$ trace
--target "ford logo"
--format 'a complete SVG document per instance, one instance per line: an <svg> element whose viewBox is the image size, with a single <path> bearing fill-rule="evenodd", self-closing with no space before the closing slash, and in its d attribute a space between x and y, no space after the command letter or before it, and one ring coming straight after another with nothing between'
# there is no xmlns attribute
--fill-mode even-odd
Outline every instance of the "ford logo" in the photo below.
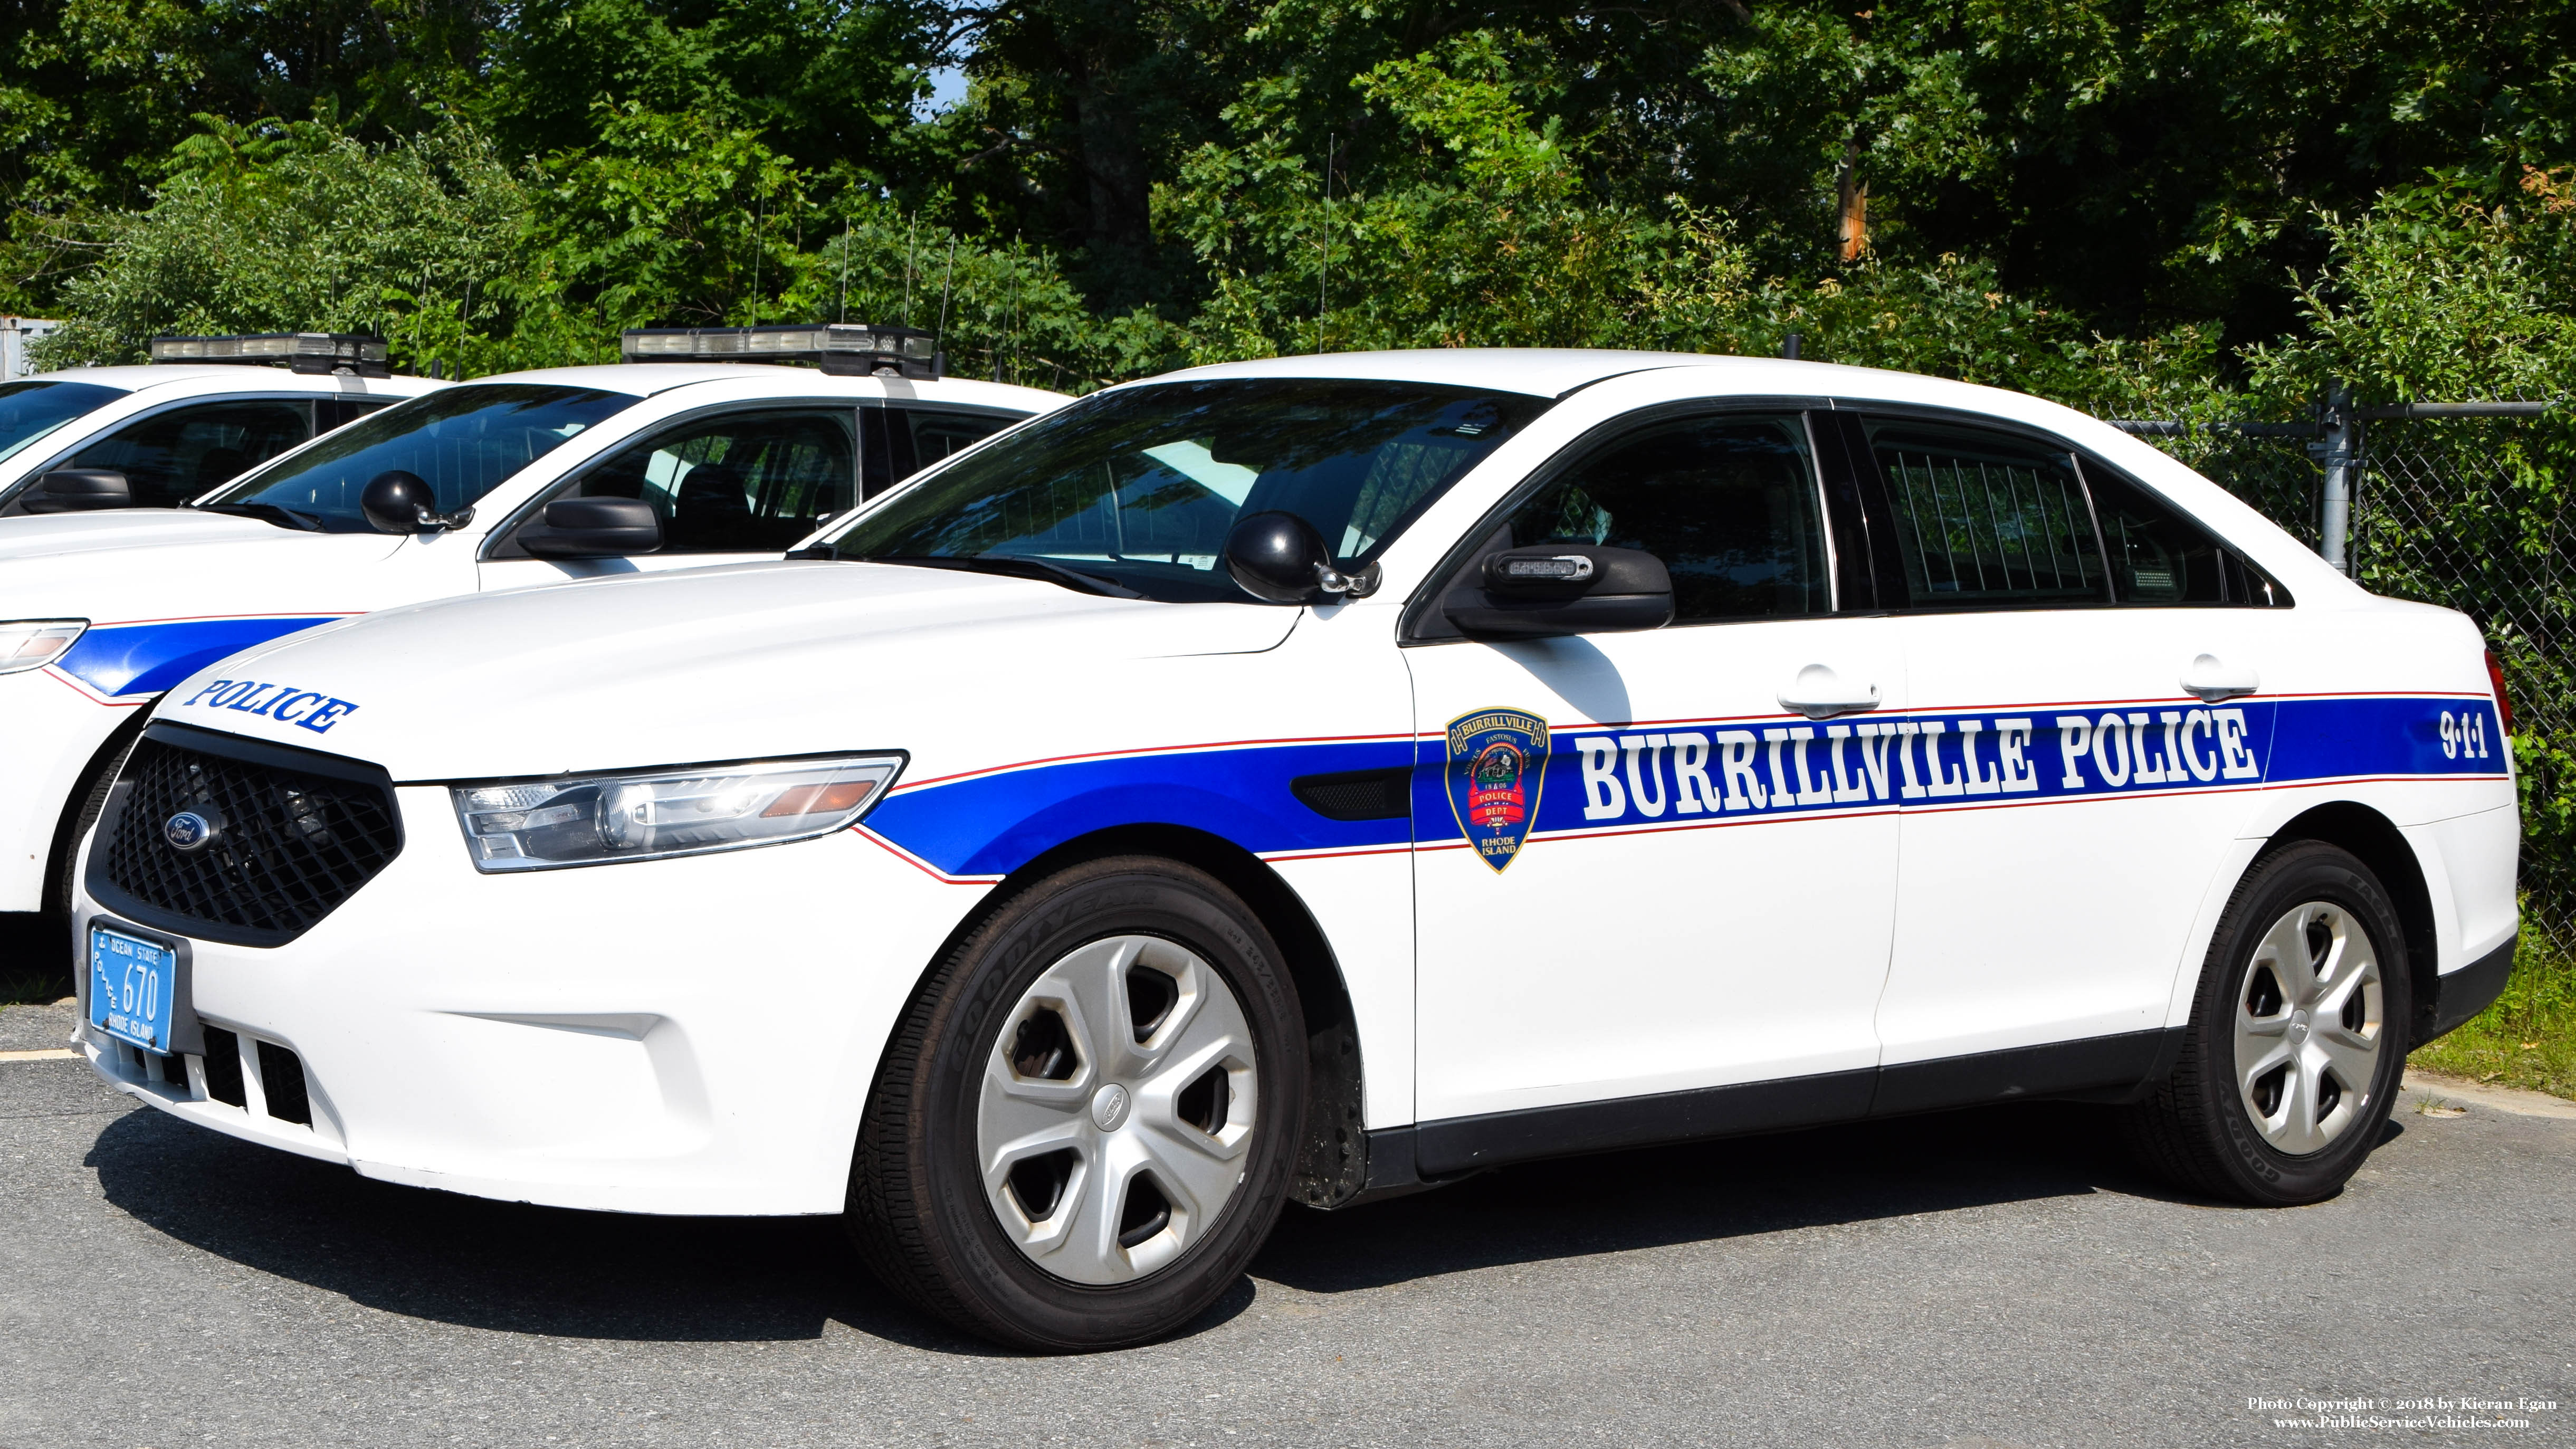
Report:
<svg viewBox="0 0 2576 1449"><path fill-rule="evenodd" d="M190 810L176 813L164 822L163 831L165 841L176 851L192 853L208 846L222 830L221 818L210 812Z"/></svg>

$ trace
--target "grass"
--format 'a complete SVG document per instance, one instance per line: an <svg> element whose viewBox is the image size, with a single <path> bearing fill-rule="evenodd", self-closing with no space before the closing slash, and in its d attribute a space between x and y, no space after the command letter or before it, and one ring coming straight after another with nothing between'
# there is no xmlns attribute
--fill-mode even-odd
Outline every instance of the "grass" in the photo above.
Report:
<svg viewBox="0 0 2576 1449"><path fill-rule="evenodd" d="M2502 995L2485 1013L2411 1055L2409 1065L2492 1084L2538 1090L2576 1099L2576 959L2553 947L2526 918L2512 974Z"/></svg>
<svg viewBox="0 0 2576 1449"><path fill-rule="evenodd" d="M13 971L0 967L0 1006L30 1004L49 1004L69 994L69 982L50 974Z"/></svg>

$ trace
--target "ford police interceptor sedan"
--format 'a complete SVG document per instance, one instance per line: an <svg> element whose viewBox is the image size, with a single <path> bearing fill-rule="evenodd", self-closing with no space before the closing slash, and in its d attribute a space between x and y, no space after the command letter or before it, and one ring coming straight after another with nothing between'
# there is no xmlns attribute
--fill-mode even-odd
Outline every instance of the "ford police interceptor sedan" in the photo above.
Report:
<svg viewBox="0 0 2576 1449"><path fill-rule="evenodd" d="M671 363L580 367L483 378L395 407L287 454L186 507L0 518L0 717L11 725L12 765L0 774L0 911L65 910L71 853L150 704L172 684L236 650L339 618L426 598L582 577L778 557L824 522L919 466L1066 399L1033 389L936 377L904 348L930 338L893 329L761 328L629 333L628 355ZM322 696L278 709L278 718L320 728L341 708ZM693 360L746 353L891 374ZM824 354L807 344L820 332L859 333L871 349Z"/></svg>
<svg viewBox="0 0 2576 1449"><path fill-rule="evenodd" d="M1628 353L1457 351L1300 358L1214 367L1107 390L958 455L775 562L426 602L246 651L178 682L155 712L87 846L78 905L87 1055L111 1083L185 1120L391 1181L574 1208L686 1214L846 1214L875 1270L920 1305L995 1339L1053 1349L1132 1342L1183 1325L1235 1279L1289 1198L1328 1208L1544 1156L2026 1097L2109 1103L2151 1159L2197 1192L2274 1205L2332 1194L2374 1144L2406 1053L2494 996L2514 937L2516 820L2502 701L2468 619L2364 593L2248 509L2154 449L2058 406L1976 386L1816 364Z"/></svg>

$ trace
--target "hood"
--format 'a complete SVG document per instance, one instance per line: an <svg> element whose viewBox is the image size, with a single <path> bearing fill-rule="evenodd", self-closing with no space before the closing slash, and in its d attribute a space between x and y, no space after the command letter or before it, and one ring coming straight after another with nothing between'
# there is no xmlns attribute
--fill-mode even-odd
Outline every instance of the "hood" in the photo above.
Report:
<svg viewBox="0 0 2576 1449"><path fill-rule="evenodd" d="M0 517L0 565L14 565L18 560L100 549L188 544L290 532L258 519L189 509L137 508Z"/></svg>
<svg viewBox="0 0 2576 1449"><path fill-rule="evenodd" d="M374 534L316 534L281 528L257 519L188 510L135 509L0 518L0 618L81 617L102 624L132 620L299 611L348 612L368 607L377 600L337 597L345 590L315 585L353 564L374 563L403 546L406 539Z"/></svg>
<svg viewBox="0 0 2576 1449"><path fill-rule="evenodd" d="M1171 604L1088 596L1049 583L920 567L821 561L782 561L594 580L418 603L303 633L228 658L171 690L157 717L373 761L404 781L491 778L873 748L935 753L968 721L1004 713L1034 739L1048 731L1031 713L1051 700L1086 712L1122 679L1170 671L1160 661L1267 650L1288 637L1303 611L1248 603ZM1114 707L1150 718L1151 687Z"/></svg>

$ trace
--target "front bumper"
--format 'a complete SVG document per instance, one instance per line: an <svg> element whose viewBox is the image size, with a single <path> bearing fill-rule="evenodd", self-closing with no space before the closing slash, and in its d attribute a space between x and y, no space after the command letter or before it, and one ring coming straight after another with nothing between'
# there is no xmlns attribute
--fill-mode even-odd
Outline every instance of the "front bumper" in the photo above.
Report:
<svg viewBox="0 0 2576 1449"><path fill-rule="evenodd" d="M443 786L397 788L406 846L384 871L298 939L265 949L191 938L193 1007L208 1026L235 1034L248 1085L239 1108L210 1096L205 1061L185 1058L188 1087L175 1085L171 1068L84 1029L87 1052L102 1078L150 1105L233 1136L349 1165L365 1176L507 1200L620 1212L744 1215L840 1212L858 1123L883 1044L927 962L984 888L940 883L855 831L785 845L671 860L488 876L472 870ZM258 1110L259 1042L294 1055L309 1100L309 1126ZM82 891L74 905L79 925L105 912Z"/></svg>

